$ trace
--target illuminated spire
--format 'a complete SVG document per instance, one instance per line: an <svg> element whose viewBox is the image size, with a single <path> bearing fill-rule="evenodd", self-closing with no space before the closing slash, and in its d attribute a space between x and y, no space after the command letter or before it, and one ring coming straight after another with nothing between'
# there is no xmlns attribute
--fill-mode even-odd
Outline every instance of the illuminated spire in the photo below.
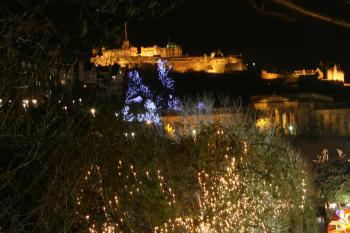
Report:
<svg viewBox="0 0 350 233"><path fill-rule="evenodd" d="M126 40L128 40L127 31L127 24L125 21L124 25L125 39Z"/></svg>
<svg viewBox="0 0 350 233"><path fill-rule="evenodd" d="M125 50L130 48L130 43L128 39L127 32L127 24L125 21L124 26L124 28L125 38L122 45L122 49L126 49Z"/></svg>

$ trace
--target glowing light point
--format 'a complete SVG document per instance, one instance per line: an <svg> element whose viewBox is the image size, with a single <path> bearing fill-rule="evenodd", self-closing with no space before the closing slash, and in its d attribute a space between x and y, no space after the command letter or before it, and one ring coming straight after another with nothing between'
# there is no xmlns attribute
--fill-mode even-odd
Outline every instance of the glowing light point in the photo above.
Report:
<svg viewBox="0 0 350 233"><path fill-rule="evenodd" d="M205 110L207 107L205 102L203 101L202 101L197 104L197 108L200 110Z"/></svg>
<svg viewBox="0 0 350 233"><path fill-rule="evenodd" d="M95 117L96 109L95 108L91 108L90 111L93 117Z"/></svg>
<svg viewBox="0 0 350 233"><path fill-rule="evenodd" d="M294 132L294 128L291 124L288 128L291 134L295 133Z"/></svg>
<svg viewBox="0 0 350 233"><path fill-rule="evenodd" d="M36 107L38 103L39 102L35 99L32 99L32 104Z"/></svg>

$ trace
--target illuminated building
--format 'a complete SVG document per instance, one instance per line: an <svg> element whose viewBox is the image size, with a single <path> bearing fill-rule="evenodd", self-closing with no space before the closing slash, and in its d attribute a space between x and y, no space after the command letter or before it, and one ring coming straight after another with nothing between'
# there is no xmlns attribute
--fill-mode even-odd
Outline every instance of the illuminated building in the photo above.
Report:
<svg viewBox="0 0 350 233"><path fill-rule="evenodd" d="M333 136L350 136L350 125L348 122L350 115L350 109L346 107L334 108L334 99L330 97L313 93L302 93L298 94L293 94L282 96L273 95L271 96L252 96L252 104L254 108L258 113L256 125L262 129L267 129L272 127L285 134L294 135L308 135Z"/></svg>
<svg viewBox="0 0 350 233"><path fill-rule="evenodd" d="M131 46L129 41L127 38L127 30L125 24L125 39L120 49L108 49L102 48L101 54L98 54L97 49L93 49L93 56L90 61L97 66L108 66L116 64L120 65L120 67L125 68L141 67L148 64L155 65L160 57L167 60L168 64L172 66L172 70L179 73L192 72L221 73L228 73L236 71L242 71L247 69L245 64L244 64L240 55L233 55L225 56L219 51L211 53L211 56L203 55L205 56L183 56L182 48L174 43L168 42L167 47L161 47L157 45L149 47L141 47L139 54L137 48Z"/></svg>
<svg viewBox="0 0 350 233"><path fill-rule="evenodd" d="M283 77L283 75L279 73L269 72L266 70L262 70L261 73L261 78L265 80L269 80L281 78Z"/></svg>
<svg viewBox="0 0 350 233"><path fill-rule="evenodd" d="M343 71L336 65L332 66L334 67L328 69L327 72L327 80L331 80L336 81L344 82L344 76L345 76Z"/></svg>
<svg viewBox="0 0 350 233"><path fill-rule="evenodd" d="M166 47L160 47L156 45L155 45L151 47L141 47L141 51L140 56L145 57L162 57L166 58L175 57L182 57L182 51L181 47L176 44L169 41Z"/></svg>
<svg viewBox="0 0 350 233"><path fill-rule="evenodd" d="M310 70L305 69L299 70L295 70L290 76L294 78L309 77L317 77L319 79L323 79L324 77L324 75L320 68L316 68L318 69L308 69Z"/></svg>
<svg viewBox="0 0 350 233"><path fill-rule="evenodd" d="M265 80L272 80L280 78L284 79L288 82L294 82L301 78L313 77L323 81L334 81L343 82L344 84L345 79L345 75L338 65L334 65L333 67L330 67L326 69L322 69L318 68L314 69L307 69L295 70L292 72L288 74L284 74L280 73L270 72L266 70L262 70L261 73L261 78Z"/></svg>

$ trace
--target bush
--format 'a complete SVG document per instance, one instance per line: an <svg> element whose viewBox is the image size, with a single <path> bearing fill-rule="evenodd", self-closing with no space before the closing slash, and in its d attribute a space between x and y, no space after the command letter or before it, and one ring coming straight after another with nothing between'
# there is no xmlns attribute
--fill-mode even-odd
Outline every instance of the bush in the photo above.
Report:
<svg viewBox="0 0 350 233"><path fill-rule="evenodd" d="M48 104L25 111L13 107L1 108L0 118L1 126L1 198L0 228L4 232L102 232L106 230L113 232L296 232L315 232L315 216L310 205L308 193L308 178L299 156L279 138L268 132L262 132L255 128L252 119L242 112L222 122L199 120L186 124L186 120L175 129L175 135L167 135L161 127L136 124L128 124L98 111L95 119L85 109L77 109L69 113Z"/></svg>

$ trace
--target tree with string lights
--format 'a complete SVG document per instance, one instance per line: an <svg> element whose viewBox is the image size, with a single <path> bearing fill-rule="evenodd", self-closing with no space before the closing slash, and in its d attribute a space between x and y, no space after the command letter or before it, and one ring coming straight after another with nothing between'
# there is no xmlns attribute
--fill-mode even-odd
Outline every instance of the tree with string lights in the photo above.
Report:
<svg viewBox="0 0 350 233"><path fill-rule="evenodd" d="M66 93L59 85L57 74L60 67L72 72L83 55L88 57L91 48L110 45L121 39L123 23L129 20L140 20L165 14L173 9L180 1L160 1L128 1L118 0L56 1L6 0L0 3L0 127L2 133L0 137L0 175L0 232L65 232L72 228L72 212L68 203L72 193L72 187L77 184L75 176L79 177L79 172L85 171L85 161L90 167L89 154L81 145L86 145L88 139L90 144L94 144L96 137L100 134L99 130L90 128L94 118L98 113L94 107L86 112L85 99L78 98L68 103L63 100ZM31 96L31 88L34 84L40 86L44 100L39 100Z"/></svg>
<svg viewBox="0 0 350 233"><path fill-rule="evenodd" d="M96 154L98 162L89 167L80 181L75 192L76 225L93 232L199 232L225 232L317 232L314 213L310 197L311 193L308 175L299 156L278 137L254 128L244 113L240 118L221 123L207 123L202 121L197 125L188 126L180 124L175 127L175 132L183 132L175 137L164 136L146 126L146 131L134 129L133 133L125 134L122 141L111 143L115 145L106 152ZM185 131L180 131L178 127L185 127ZM105 156L109 157L108 161L104 161ZM114 177L112 182L109 177Z"/></svg>

